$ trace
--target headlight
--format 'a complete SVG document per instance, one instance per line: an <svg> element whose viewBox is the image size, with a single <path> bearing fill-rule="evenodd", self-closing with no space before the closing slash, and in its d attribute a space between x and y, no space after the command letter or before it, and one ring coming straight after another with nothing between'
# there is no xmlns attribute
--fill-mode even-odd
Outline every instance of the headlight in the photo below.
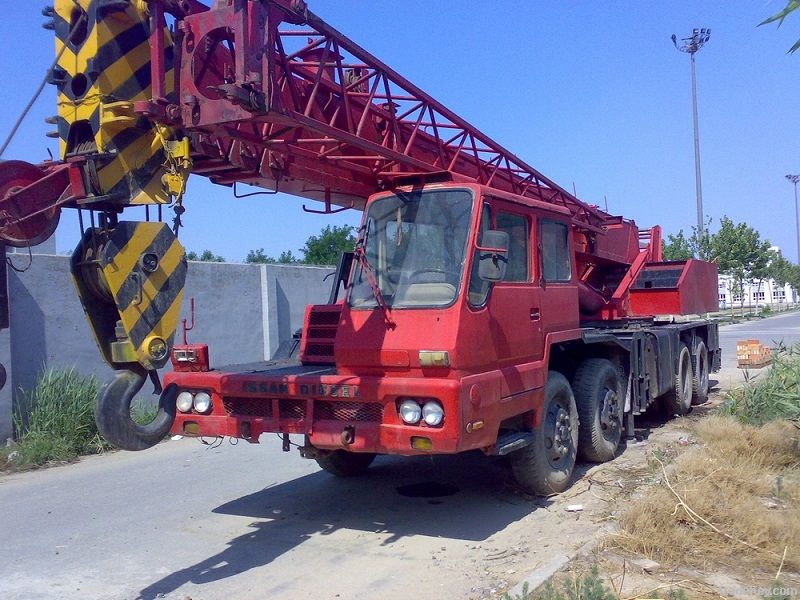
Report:
<svg viewBox="0 0 800 600"><path fill-rule="evenodd" d="M434 427L438 426L442 423L444 414L442 406L437 401L427 401L422 409L422 417L425 423L429 426Z"/></svg>
<svg viewBox="0 0 800 600"><path fill-rule="evenodd" d="M176 406L179 411L186 413L191 411L193 403L194 397L189 391L184 391L179 393L176 399Z"/></svg>
<svg viewBox="0 0 800 600"><path fill-rule="evenodd" d="M422 414L422 410L419 404L415 400L406 399L400 403L399 412L401 419L408 424L415 424L419 422Z"/></svg>
<svg viewBox="0 0 800 600"><path fill-rule="evenodd" d="M194 398L194 408L196 412L202 413L206 413L210 411L212 405L212 401L211 397L208 393L204 392L198 392Z"/></svg>

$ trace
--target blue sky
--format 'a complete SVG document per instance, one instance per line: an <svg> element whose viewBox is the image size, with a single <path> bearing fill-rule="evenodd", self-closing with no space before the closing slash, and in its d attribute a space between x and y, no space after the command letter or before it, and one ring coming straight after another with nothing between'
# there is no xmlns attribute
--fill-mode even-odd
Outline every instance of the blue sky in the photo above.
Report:
<svg viewBox="0 0 800 600"><path fill-rule="evenodd" d="M717 222L723 214L752 225L793 260L796 256L793 191L783 175L800 172L800 82L800 56L785 53L800 35L800 14L789 17L782 28L755 25L784 6L786 0L718 1L490 2L473 0L450 2L435 0L308 0L311 10L565 188L576 186L580 198L602 206L606 195L610 211L636 220L640 227L660 223L668 234L695 223L695 204L689 56L675 51L669 35L687 36L695 26L712 28L712 39L697 55L701 147L705 212ZM211 249L229 260L242 260L250 248L262 248L273 256L288 248L296 252L308 237L328 224L358 224L360 213L350 211L329 217L304 214L301 199L282 195L236 200L229 188L214 186L199 176L190 178L181 240L189 250ZM0 133L4 138L53 59L52 33L41 29L40 3L24 2L8 7L0 26L6 49L0 56L3 87ZM58 151L54 140L45 139L44 117L55 113L55 93L49 85L3 158L37 162ZM57 234L58 252L70 250L78 240L77 217L66 210Z"/></svg>

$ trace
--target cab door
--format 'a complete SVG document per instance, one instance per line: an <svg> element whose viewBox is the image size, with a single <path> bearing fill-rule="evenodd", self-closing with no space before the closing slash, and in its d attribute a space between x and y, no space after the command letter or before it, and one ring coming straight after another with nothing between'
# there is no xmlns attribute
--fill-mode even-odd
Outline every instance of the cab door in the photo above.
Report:
<svg viewBox="0 0 800 600"><path fill-rule="evenodd" d="M568 222L562 218L541 215L538 221L537 242L539 275L538 280L540 293L541 325L542 335L579 328L578 290L575 280L574 254L571 243L571 228Z"/></svg>
<svg viewBox="0 0 800 600"><path fill-rule="evenodd" d="M487 367L500 368L504 373L501 395L506 396L532 389L535 385L531 373L518 367L543 359L543 347L541 321L540 291L534 282L535 264L533 250L535 246L533 234L536 228L536 220L530 209L494 199L489 199L484 205L480 230L494 229L509 233L509 245L506 272L503 280L490 284L478 278L478 259L474 256L468 291L468 305L478 333L478 343L482 349L481 359L487 363Z"/></svg>

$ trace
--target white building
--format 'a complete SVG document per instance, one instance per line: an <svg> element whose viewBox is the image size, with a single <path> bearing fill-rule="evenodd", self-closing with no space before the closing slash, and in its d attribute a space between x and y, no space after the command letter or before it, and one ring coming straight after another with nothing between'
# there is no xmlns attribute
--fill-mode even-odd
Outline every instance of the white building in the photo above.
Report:
<svg viewBox="0 0 800 600"><path fill-rule="evenodd" d="M772 279L745 281L742 290L737 290L738 283L729 276L720 274L719 279L719 305L721 309L745 306L769 306L798 302L798 291L794 289L788 284L780 286Z"/></svg>

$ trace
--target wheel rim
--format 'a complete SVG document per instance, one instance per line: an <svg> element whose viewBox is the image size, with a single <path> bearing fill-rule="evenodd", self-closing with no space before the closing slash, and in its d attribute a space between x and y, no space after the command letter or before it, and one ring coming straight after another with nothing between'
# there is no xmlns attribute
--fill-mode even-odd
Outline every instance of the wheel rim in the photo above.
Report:
<svg viewBox="0 0 800 600"><path fill-rule="evenodd" d="M615 390L607 388L603 388L600 392L599 412L600 424L603 435L606 440L614 440L620 430L619 407L619 396Z"/></svg>
<svg viewBox="0 0 800 600"><path fill-rule="evenodd" d="M699 354L698 361L698 366L700 373L699 382L700 380L700 391L703 392L708 390L709 384L709 380L708 357L706 352Z"/></svg>
<svg viewBox="0 0 800 600"><path fill-rule="evenodd" d="M561 467L572 450L572 425L569 410L559 399L552 403L547 412L544 430L544 439L548 462L555 467Z"/></svg>
<svg viewBox="0 0 800 600"><path fill-rule="evenodd" d="M681 364L681 371L683 394L684 403L689 404L691 398L692 388L691 363L688 352L685 352L682 357Z"/></svg>

